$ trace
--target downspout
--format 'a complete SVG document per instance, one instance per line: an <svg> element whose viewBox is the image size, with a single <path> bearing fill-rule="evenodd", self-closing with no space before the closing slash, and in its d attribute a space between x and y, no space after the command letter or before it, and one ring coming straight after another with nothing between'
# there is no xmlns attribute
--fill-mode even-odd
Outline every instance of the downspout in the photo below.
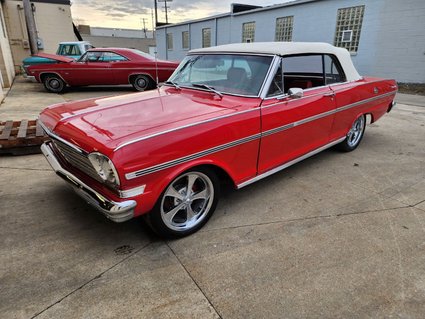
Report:
<svg viewBox="0 0 425 319"><path fill-rule="evenodd" d="M23 0L23 6L24 10L25 18L30 45L30 48L31 54L38 54L37 37L38 39L37 32L32 7L30 1L31 0Z"/></svg>
<svg viewBox="0 0 425 319"><path fill-rule="evenodd" d="M166 56L166 60L168 60L168 49L169 51L168 44L168 38L167 31L167 27L164 27L165 36L166 44L165 42L166 46L165 44L166 51L165 49Z"/></svg>
<svg viewBox="0 0 425 319"><path fill-rule="evenodd" d="M216 47L218 42L217 40L218 32L217 28L218 22L217 20L219 19L215 18L215 45Z"/></svg>
<svg viewBox="0 0 425 319"><path fill-rule="evenodd" d="M189 50L193 49L192 48L192 44L191 41L192 37L191 32L191 23L188 24L189 38Z"/></svg>

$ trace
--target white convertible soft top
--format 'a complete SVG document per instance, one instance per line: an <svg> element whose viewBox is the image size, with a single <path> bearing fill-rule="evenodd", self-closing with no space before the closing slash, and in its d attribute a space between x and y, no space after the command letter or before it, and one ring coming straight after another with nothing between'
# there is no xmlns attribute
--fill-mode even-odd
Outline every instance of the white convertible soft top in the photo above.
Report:
<svg viewBox="0 0 425 319"><path fill-rule="evenodd" d="M321 54L331 54L337 57L345 73L347 81L355 81L362 78L358 73L353 64L349 53L346 49L333 46L327 43L313 42L256 42L252 43L239 43L229 44L206 48L190 50L189 54L208 53L243 53L266 54L278 55L281 56L299 54L310 54L314 53Z"/></svg>

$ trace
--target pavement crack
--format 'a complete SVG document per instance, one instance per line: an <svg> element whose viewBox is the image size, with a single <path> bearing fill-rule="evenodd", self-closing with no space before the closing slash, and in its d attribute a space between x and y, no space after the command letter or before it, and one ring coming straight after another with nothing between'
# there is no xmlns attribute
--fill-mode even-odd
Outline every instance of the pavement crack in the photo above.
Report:
<svg viewBox="0 0 425 319"><path fill-rule="evenodd" d="M417 203L411 206L414 207L415 207L419 205L420 204L421 204L425 202L425 200L421 200L423 201L420 201Z"/></svg>
<svg viewBox="0 0 425 319"><path fill-rule="evenodd" d="M226 230L242 228L260 226L264 226L276 224L282 224L309 220L320 219L336 218L341 217L353 215L357 215L371 213L377 213L399 209L410 208L412 205L407 205L403 206L391 208L363 211L359 212L343 213L333 215L331 214L327 215L309 216L301 218L297 218L285 220L274 221L252 224L240 225L220 228L203 230L202 232L210 232L220 230Z"/></svg>
<svg viewBox="0 0 425 319"><path fill-rule="evenodd" d="M37 318L40 315L49 309L62 302L63 300L72 295L94 281L100 278L106 273L113 269L127 260L144 249L149 246L152 242L150 242L145 245L131 253L121 260L114 264L110 267L100 273L81 285L58 300L45 308L31 317L31 319Z"/></svg>
<svg viewBox="0 0 425 319"><path fill-rule="evenodd" d="M172 248L168 243L169 242L165 242L167 246L173 254L182 267L189 277L194 283L205 298L207 300L209 304L214 310L220 319L222 319L222 317L216 308L212 303L193 276L191 274Z"/></svg>

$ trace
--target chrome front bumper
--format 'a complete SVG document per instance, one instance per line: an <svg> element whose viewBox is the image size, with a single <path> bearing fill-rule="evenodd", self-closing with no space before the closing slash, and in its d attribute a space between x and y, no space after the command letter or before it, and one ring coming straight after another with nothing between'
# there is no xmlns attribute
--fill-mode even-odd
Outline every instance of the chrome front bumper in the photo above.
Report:
<svg viewBox="0 0 425 319"><path fill-rule="evenodd" d="M42 152L55 172L72 186L76 193L101 212L108 218L115 222L123 222L134 217L134 209L137 203L133 200L127 200L120 202L116 202L108 199L87 185L74 175L62 167L56 157L51 147L51 142L46 142L41 147Z"/></svg>

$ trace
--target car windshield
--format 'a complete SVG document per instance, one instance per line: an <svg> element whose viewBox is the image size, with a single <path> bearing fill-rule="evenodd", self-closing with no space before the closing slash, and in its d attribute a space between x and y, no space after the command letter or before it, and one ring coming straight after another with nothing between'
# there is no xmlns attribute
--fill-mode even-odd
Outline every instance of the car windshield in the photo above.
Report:
<svg viewBox="0 0 425 319"><path fill-rule="evenodd" d="M209 55L190 55L185 58L170 78L169 81L176 85L186 87L204 88L209 87L219 92L223 93L248 96L258 96L260 90L272 61L272 56L237 55L239 54L211 54Z"/></svg>

